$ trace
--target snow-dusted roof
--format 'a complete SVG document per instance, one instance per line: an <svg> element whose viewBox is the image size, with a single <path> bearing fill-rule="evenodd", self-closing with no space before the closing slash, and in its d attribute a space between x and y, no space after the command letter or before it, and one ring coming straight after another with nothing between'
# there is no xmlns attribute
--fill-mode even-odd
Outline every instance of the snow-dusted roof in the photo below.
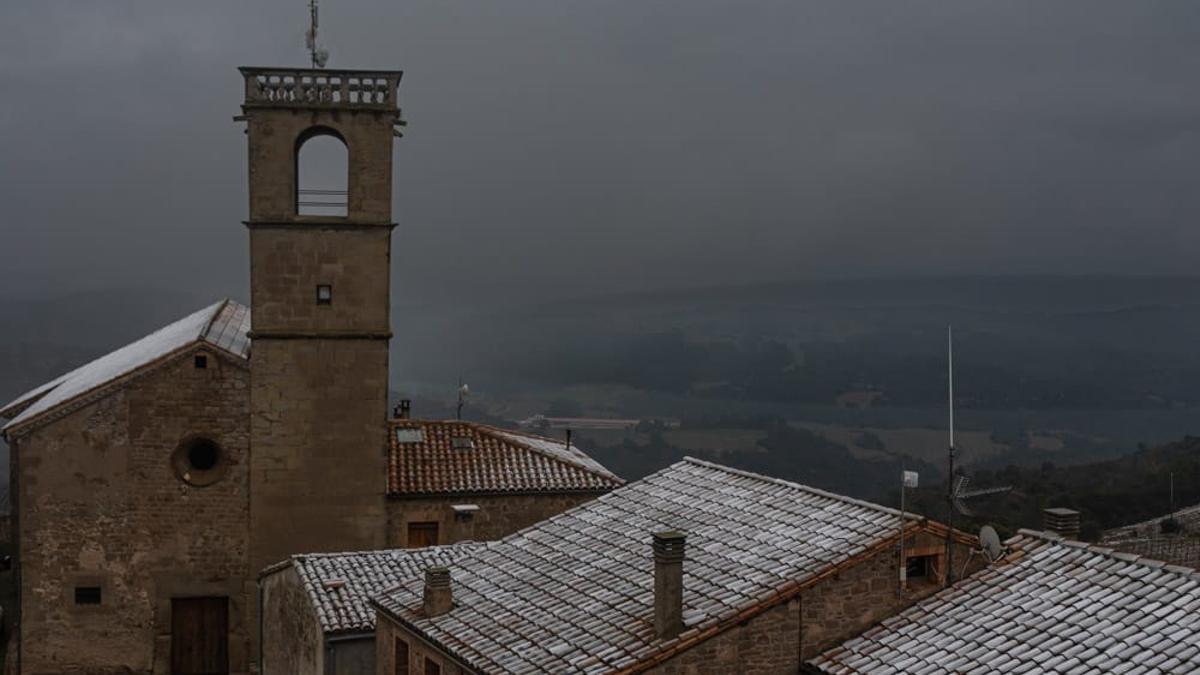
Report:
<svg viewBox="0 0 1200 675"><path fill-rule="evenodd" d="M566 448L565 443L519 432L508 431L473 422L400 419L391 422L389 462L389 494L394 496L444 494L553 492L603 492L625 484L622 480L576 447Z"/></svg>
<svg viewBox="0 0 1200 675"><path fill-rule="evenodd" d="M74 400L174 353L188 348L202 341L239 359L248 360L250 345L249 336L250 312L248 308L232 300L223 300L185 317L143 338L84 365L22 395L0 408L0 417L11 417L4 427L5 431L24 425L64 404Z"/></svg>
<svg viewBox="0 0 1200 675"><path fill-rule="evenodd" d="M296 555L263 571L261 576L265 577L289 567L294 567L306 592L323 631L327 633L370 632L375 630L375 612L368 603L370 597L405 581L423 578L425 568L449 565L459 558L483 547L484 543L464 542L456 544L415 549L403 549L357 552Z"/></svg>
<svg viewBox="0 0 1200 675"><path fill-rule="evenodd" d="M810 665L832 675L991 673L1200 673L1200 574L1190 568L1173 566L1105 548L1061 539L1054 535L1023 530L1007 543L1015 553L810 661Z"/></svg>
<svg viewBox="0 0 1200 675"><path fill-rule="evenodd" d="M792 483L689 458L652 475L502 539L449 565L455 607L431 619L422 613L422 580L409 580L372 600L374 605L477 672L606 672L622 669L694 643L789 598L821 575L894 543L900 514L895 510ZM683 591L683 633L672 640L657 639L653 627L653 580L652 533L673 529L686 533Z"/></svg>

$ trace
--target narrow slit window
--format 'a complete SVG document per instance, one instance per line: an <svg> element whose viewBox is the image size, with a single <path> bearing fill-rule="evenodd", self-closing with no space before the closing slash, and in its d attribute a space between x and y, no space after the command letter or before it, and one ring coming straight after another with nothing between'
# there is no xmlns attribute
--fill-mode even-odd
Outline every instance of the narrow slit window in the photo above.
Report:
<svg viewBox="0 0 1200 675"><path fill-rule="evenodd" d="M207 369L207 355L196 355L194 358L194 367L197 369Z"/></svg>
<svg viewBox="0 0 1200 675"><path fill-rule="evenodd" d="M74 590L75 605L100 605L102 599L101 588L98 586L77 586Z"/></svg>
<svg viewBox="0 0 1200 675"><path fill-rule="evenodd" d="M332 286L327 284L323 284L316 287L316 302L320 305L330 305L332 302Z"/></svg>

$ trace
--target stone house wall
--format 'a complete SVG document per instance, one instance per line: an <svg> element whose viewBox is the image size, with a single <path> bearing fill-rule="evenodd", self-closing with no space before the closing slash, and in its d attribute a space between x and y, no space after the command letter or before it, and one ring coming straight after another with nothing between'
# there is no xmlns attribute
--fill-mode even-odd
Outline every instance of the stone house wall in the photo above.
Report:
<svg viewBox="0 0 1200 675"><path fill-rule="evenodd" d="M427 675L426 663L430 660L439 665L441 675L464 675L471 672L463 669L455 662L413 635L382 613L377 613L376 632L376 675L393 675L396 671L395 665L397 652L397 642L403 643L407 648L409 663L408 675Z"/></svg>
<svg viewBox="0 0 1200 675"><path fill-rule="evenodd" d="M206 369L195 368L192 352L184 353L101 398L17 439L13 452L20 600L21 672L29 675L57 673L167 673L171 665L171 598L189 596L227 596L231 672L247 671L254 585L247 580L248 516L247 467L248 444L248 371L222 356L197 348L208 355ZM214 439L223 450L219 480L201 487L184 482L174 458L182 439L198 434ZM100 587L100 604L76 604L75 587Z"/></svg>
<svg viewBox="0 0 1200 675"><path fill-rule="evenodd" d="M598 497L601 493L548 493L481 496L457 496L418 498L393 498L388 500L388 522L386 547L403 548L408 546L408 525L413 522L438 522L438 544L448 544L463 541L486 541L498 539ZM480 507L468 520L456 516L451 505L472 504Z"/></svg>
<svg viewBox="0 0 1200 675"><path fill-rule="evenodd" d="M261 596L263 607L262 657L261 672L265 675L324 675L324 637L309 598L294 567L289 566L261 578Z"/></svg>

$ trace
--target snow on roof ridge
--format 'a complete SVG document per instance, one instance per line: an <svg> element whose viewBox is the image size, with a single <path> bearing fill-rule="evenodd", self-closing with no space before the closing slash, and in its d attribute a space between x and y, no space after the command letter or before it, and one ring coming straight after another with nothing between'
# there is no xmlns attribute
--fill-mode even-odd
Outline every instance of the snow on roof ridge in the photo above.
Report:
<svg viewBox="0 0 1200 675"><path fill-rule="evenodd" d="M1112 547L1065 538L1055 532L1021 528L1016 536L1009 539L1006 544L1011 543L1019 546L1022 536L1044 543L1052 547L1061 545L1113 559L1157 569L1165 569L1181 576L1195 576L1200 575L1200 570L1186 566L1170 564L1164 561L1132 553L1121 551Z"/></svg>
<svg viewBox="0 0 1200 675"><path fill-rule="evenodd" d="M565 441L519 431L514 431L503 429L482 423L473 423L480 429L494 434L498 434L510 442L514 443L528 450L550 458L556 461L566 462L588 472L607 479L614 479L624 484L624 480L577 447L573 450L584 455L592 464L572 456ZM557 443L563 446L562 454L553 453L530 443L521 437L530 438L543 441L547 443Z"/></svg>
<svg viewBox="0 0 1200 675"><path fill-rule="evenodd" d="M902 513L898 510L874 503L787 480L750 471L727 466L689 456L685 456L681 461L672 466L684 463L689 463L727 472L733 474L797 489L821 496L872 509L899 517ZM911 512L905 511L904 518L918 521L925 520L924 516Z"/></svg>
<svg viewBox="0 0 1200 675"><path fill-rule="evenodd" d="M2 409L7 410L26 404L2 429L7 430L26 423L62 405L70 402L120 378L133 373L147 364L182 350L204 339L204 332L230 300L226 298L189 314L138 339L98 357L59 377L21 396Z"/></svg>

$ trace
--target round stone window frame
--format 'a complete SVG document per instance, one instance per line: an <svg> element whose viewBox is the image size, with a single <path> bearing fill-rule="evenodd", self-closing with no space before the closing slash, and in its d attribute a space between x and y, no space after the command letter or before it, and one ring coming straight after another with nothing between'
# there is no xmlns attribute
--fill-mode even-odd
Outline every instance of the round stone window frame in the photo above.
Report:
<svg viewBox="0 0 1200 675"><path fill-rule="evenodd" d="M194 434L186 437L181 440L172 454L171 463L178 478L186 484L196 487L204 487L212 485L223 479L228 472L230 464L227 454L222 445L212 437L201 434ZM215 452L215 461L210 468L200 468L193 465L191 453L204 445L209 445Z"/></svg>

